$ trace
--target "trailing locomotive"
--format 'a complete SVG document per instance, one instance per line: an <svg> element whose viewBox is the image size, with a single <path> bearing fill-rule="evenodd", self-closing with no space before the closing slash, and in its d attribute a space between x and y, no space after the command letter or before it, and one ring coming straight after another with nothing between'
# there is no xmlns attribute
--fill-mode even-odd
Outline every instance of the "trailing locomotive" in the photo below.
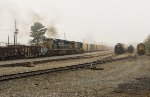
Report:
<svg viewBox="0 0 150 97"><path fill-rule="evenodd" d="M122 54L126 52L127 51L127 47L123 44L119 43L117 45L116 43L114 50L115 54Z"/></svg>
<svg viewBox="0 0 150 97"><path fill-rule="evenodd" d="M139 43L137 46L137 51L138 55L144 55L145 53L145 45L143 43Z"/></svg>
<svg viewBox="0 0 150 97"><path fill-rule="evenodd" d="M131 45L129 45L128 50L129 53L133 53L134 51L134 47Z"/></svg>
<svg viewBox="0 0 150 97"><path fill-rule="evenodd" d="M43 43L43 47L46 49L44 53L47 55L59 55L70 54L83 53L83 43L81 42L77 42L64 40L56 39L45 39L47 40Z"/></svg>

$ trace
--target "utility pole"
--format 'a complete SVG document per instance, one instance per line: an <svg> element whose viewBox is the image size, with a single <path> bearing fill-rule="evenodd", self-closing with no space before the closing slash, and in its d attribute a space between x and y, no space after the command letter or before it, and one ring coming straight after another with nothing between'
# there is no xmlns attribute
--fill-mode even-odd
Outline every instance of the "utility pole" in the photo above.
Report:
<svg viewBox="0 0 150 97"><path fill-rule="evenodd" d="M14 45L17 45L17 36L18 32L17 25L17 21L15 19L15 30L14 35L15 33L14 38Z"/></svg>
<svg viewBox="0 0 150 97"><path fill-rule="evenodd" d="M8 47L9 45L9 34L8 36Z"/></svg>
<svg viewBox="0 0 150 97"><path fill-rule="evenodd" d="M16 45L15 42L16 42L15 38L15 34L14 37L14 45Z"/></svg>
<svg viewBox="0 0 150 97"><path fill-rule="evenodd" d="M66 34L64 32L64 38L66 41Z"/></svg>

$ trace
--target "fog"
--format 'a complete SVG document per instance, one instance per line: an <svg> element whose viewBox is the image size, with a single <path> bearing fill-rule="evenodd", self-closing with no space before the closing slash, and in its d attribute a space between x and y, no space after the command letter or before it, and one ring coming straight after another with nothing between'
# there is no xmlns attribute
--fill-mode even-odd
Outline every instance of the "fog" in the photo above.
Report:
<svg viewBox="0 0 150 97"><path fill-rule="evenodd" d="M30 27L36 22L40 22L48 28L51 25L55 26L57 32L60 39L64 39L64 33L67 40L81 41L85 41L91 43L92 43L113 44L120 42L125 43L132 43L143 42L146 37L150 34L150 1L148 0L0 0L0 42L7 42L8 34L10 37L10 41L13 42L14 26L14 20L17 19L17 26L19 30L18 37L18 42L23 44L27 44L30 38Z"/></svg>

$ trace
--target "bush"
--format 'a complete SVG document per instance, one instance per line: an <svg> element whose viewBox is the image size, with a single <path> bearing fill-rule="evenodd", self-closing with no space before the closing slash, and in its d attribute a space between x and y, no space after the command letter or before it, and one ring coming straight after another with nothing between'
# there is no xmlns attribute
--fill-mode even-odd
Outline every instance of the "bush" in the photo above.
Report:
<svg viewBox="0 0 150 97"><path fill-rule="evenodd" d="M147 54L150 54L150 34L144 42L146 51Z"/></svg>

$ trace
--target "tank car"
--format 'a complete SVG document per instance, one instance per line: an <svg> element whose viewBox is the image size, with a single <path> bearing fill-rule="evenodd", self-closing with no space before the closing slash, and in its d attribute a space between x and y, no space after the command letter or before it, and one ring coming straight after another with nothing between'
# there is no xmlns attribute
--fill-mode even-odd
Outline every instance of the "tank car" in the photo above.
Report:
<svg viewBox="0 0 150 97"><path fill-rule="evenodd" d="M128 51L129 53L133 53L134 51L134 47L131 45L128 46Z"/></svg>
<svg viewBox="0 0 150 97"><path fill-rule="evenodd" d="M122 54L126 52L127 50L126 46L123 44L119 43L115 45L114 50L115 54Z"/></svg>
<svg viewBox="0 0 150 97"><path fill-rule="evenodd" d="M139 43L137 46L137 51L138 55L144 55L145 53L145 45L143 43Z"/></svg>

